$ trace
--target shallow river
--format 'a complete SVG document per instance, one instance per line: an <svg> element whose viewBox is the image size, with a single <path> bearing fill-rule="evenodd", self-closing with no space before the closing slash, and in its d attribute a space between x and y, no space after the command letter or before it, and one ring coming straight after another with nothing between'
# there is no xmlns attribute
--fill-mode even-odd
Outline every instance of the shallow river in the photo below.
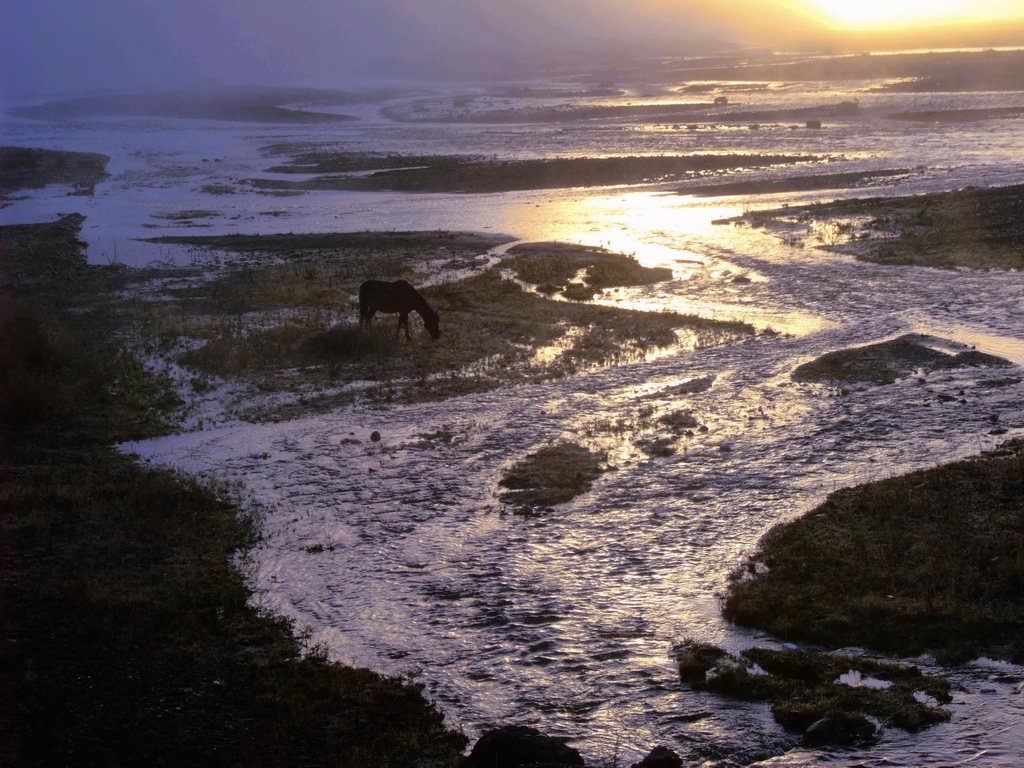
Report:
<svg viewBox="0 0 1024 768"><path fill-rule="evenodd" d="M571 739L590 758L629 761L661 743L692 759L787 765L1012 765L1024 752L1024 697L1018 681L1024 671L982 661L958 669L952 721L915 736L890 729L877 747L857 753L784 752L796 741L773 722L766 705L733 702L683 689L670 658L672 643L691 636L736 650L772 639L726 625L718 606L728 575L772 525L801 514L837 488L978 452L1004 438L989 435L996 421L1012 435L1024 432L1024 384L985 386L1007 377L1006 369L949 371L840 395L825 388L793 384L790 370L825 351L919 330L1024 362L1024 272L971 273L877 266L786 244L766 232L711 224L711 220L763 205L816 199L812 194L697 200L660 188L518 193L479 196L319 193L278 199L247 192L221 198L198 194L199 185L255 175L267 164L258 148L275 140L332 138L357 148L535 154L688 151L797 151L846 155L852 168L926 167L883 193L1024 181L1024 138L1013 120L950 128L855 120L814 135L786 130L708 132L701 136L623 123L595 124L566 134L549 127L430 128L392 124L369 114L361 127L259 128L177 121L97 121L72 126L12 121L5 127L9 142L111 153L113 176L89 199L47 189L0 211L3 222L38 220L62 211L83 211L91 259L139 262L187 258L180 252L133 241L152 234L380 229L486 229L528 239L559 239L609 245L674 270L674 280L653 287L616 291L602 301L743 319L782 335L673 354L568 379L429 404L378 410L360 406L313 418L270 425L231 424L125 447L148 461L233 481L262 516L265 538L248 563L262 602L305 625L336 659L395 674L412 674L471 737L494 723L524 723ZM560 436L605 449L612 467L590 492L544 516L525 518L503 512L496 497L503 468ZM616 419L638 419L652 405L659 410L688 407L710 428L671 457L650 458L605 426ZM152 212L216 208L208 229L150 228ZM707 392L672 396L663 391L693 377L715 377ZM959 96L965 105L1014 103L1022 94ZM845 93L793 93L792 102L837 100ZM926 102L929 96L866 98ZM426 439L443 429L450 439Z"/></svg>

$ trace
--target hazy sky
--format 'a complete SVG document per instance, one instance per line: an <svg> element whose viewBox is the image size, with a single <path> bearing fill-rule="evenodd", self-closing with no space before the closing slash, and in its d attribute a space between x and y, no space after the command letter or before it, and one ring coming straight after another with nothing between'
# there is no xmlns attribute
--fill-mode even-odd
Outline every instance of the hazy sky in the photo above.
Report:
<svg viewBox="0 0 1024 768"><path fill-rule="evenodd" d="M157 85L233 84L295 84L339 86L369 75L401 76L526 74L538 64L650 52L682 54L701 51L719 42L759 43L813 36L818 24L870 25L941 20L965 13L974 19L998 16L1012 10L1024 17L1022 0L730 0L1 0L0 9L0 87L13 94L142 88Z"/></svg>
<svg viewBox="0 0 1024 768"><path fill-rule="evenodd" d="M826 21L854 27L873 27L881 25L907 25L925 23L973 22L990 20L1019 18L1024 15L1024 4L1019 0L793 0L821 13Z"/></svg>

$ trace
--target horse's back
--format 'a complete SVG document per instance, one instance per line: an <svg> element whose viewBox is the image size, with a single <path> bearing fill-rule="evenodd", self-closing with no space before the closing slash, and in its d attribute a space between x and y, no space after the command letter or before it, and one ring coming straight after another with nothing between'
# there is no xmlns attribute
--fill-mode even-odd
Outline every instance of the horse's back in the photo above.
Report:
<svg viewBox="0 0 1024 768"><path fill-rule="evenodd" d="M363 282L359 288L359 296L386 293L415 293L415 290L411 284L405 280L389 281L384 281L372 279Z"/></svg>
<svg viewBox="0 0 1024 768"><path fill-rule="evenodd" d="M413 286L405 280L390 281L368 280L359 285L359 300L362 308L371 308L385 312L394 312L407 311L414 306L419 295Z"/></svg>

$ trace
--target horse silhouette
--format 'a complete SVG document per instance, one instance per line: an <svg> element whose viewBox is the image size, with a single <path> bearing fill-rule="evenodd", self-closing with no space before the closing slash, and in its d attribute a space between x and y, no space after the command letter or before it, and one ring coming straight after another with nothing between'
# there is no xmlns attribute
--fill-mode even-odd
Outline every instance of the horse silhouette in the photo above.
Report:
<svg viewBox="0 0 1024 768"><path fill-rule="evenodd" d="M375 280L367 280L359 287L359 326L361 330L368 329L375 313L379 311L383 313L399 313L399 317L396 338L404 326L406 339L410 339L408 320L409 313L414 310L420 315L429 334L435 340L440 337L439 317L423 297L411 284L404 280L391 282Z"/></svg>

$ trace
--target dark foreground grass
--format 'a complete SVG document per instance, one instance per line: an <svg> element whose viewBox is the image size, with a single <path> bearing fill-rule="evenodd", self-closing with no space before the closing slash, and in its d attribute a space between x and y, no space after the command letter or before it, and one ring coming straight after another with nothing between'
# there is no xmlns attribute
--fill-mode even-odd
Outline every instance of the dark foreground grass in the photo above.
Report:
<svg viewBox="0 0 1024 768"><path fill-rule="evenodd" d="M782 726L802 732L826 716L874 716L888 725L915 732L949 719L949 713L936 705L951 703L949 682L941 678L922 674L918 668L907 665L880 662L862 657L832 654L809 650L748 649L736 657L715 646L688 640L676 647L680 678L694 689L745 700L771 702L773 716ZM840 683L840 677L852 671L889 685L885 688ZM935 699L935 705L924 704L914 697L916 691Z"/></svg>
<svg viewBox="0 0 1024 768"><path fill-rule="evenodd" d="M256 523L215 491L167 471L143 468L113 449L111 442L160 434L173 419L176 402L167 383L137 364L126 366L127 354L117 345L118 319L94 307L96 284L77 247L77 222L0 229L9 285L2 298L2 466L0 540L3 645L0 649L0 683L5 704L0 725L0 755L19 766L185 766L452 766L466 739L445 728L442 717L414 685L328 662L319 649L305 655L288 622L248 605L251 593L232 559L256 542ZM108 286L117 276L107 271L99 283Z"/></svg>
<svg viewBox="0 0 1024 768"><path fill-rule="evenodd" d="M946 661L962 660L983 652L1024 661L1024 442L1018 439L987 455L836 492L815 510L768 533L755 557L733 578L725 603L724 616L737 624L761 628L783 638L821 643L833 647L857 645L910 656L931 649Z"/></svg>

